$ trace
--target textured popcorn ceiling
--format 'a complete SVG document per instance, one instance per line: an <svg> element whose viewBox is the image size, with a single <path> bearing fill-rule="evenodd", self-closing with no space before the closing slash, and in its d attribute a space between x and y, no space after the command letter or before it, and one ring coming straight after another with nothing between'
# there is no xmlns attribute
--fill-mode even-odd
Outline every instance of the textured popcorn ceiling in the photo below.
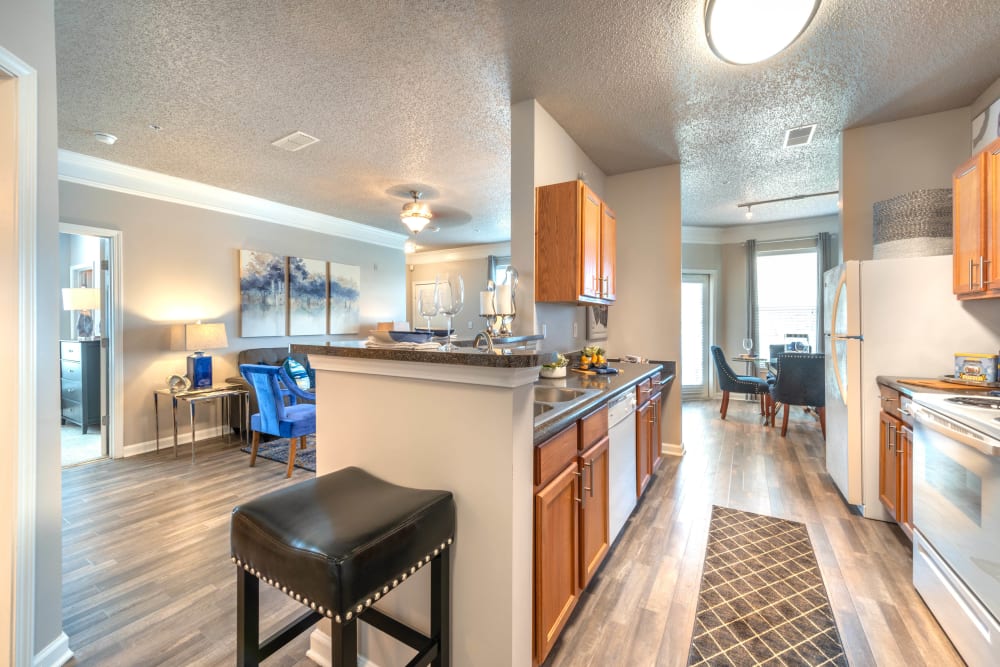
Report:
<svg viewBox="0 0 1000 667"><path fill-rule="evenodd" d="M101 0L56 0L60 147L258 196L400 232L398 213L410 188L425 190L441 230L419 234L420 244L441 247L509 239L510 103L535 97L605 172L612 174L681 161L684 224L719 225L746 223L735 203L838 189L839 130L964 106L1000 76L1000 11L991 0L936 1L824 0L812 25L796 44L766 63L740 67L720 62L708 48L702 29L702 0L463 2L448 0L416 2L288 2ZM835 213L836 196L760 207L753 222ZM294 154L269 145L296 129L322 141ZM818 123L811 146L781 149L785 129ZM113 147L94 142L92 131L107 131L120 137Z"/></svg>

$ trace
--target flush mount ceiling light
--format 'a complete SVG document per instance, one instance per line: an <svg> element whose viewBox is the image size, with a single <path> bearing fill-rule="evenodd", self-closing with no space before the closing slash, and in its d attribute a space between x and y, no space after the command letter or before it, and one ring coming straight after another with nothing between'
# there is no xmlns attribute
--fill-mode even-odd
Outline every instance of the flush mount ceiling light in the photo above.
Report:
<svg viewBox="0 0 1000 667"><path fill-rule="evenodd" d="M107 145L112 145L117 142L117 137L113 134L102 132L94 132L93 137L99 142L103 143Z"/></svg>
<svg viewBox="0 0 1000 667"><path fill-rule="evenodd" d="M432 217L431 211L426 203L419 201L421 193L411 189L410 194L414 200L404 205L400 214L401 222L408 227L413 234L418 234L428 223Z"/></svg>
<svg viewBox="0 0 1000 667"><path fill-rule="evenodd" d="M705 30L710 48L720 59L733 64L752 64L768 59L788 47L805 31L819 7L820 0L707 0L705 11Z"/></svg>

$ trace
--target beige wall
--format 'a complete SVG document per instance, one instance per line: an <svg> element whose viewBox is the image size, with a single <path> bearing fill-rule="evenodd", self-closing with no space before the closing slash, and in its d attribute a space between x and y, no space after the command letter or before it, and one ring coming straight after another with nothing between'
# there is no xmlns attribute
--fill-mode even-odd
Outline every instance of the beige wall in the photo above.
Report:
<svg viewBox="0 0 1000 667"><path fill-rule="evenodd" d="M951 187L951 175L954 169L971 154L971 143L968 108L964 108L886 123L849 129L843 132L841 170L843 259L863 260L872 258L873 203L920 189Z"/></svg>
<svg viewBox="0 0 1000 667"><path fill-rule="evenodd" d="M163 386L167 375L185 372L186 352L170 350L171 326L201 320L226 323L229 349L212 351L214 379L221 380L238 374L235 358L241 349L363 337L379 321L405 319L405 263L403 251L166 202L66 182L60 183L62 221L123 231L124 338L125 419L125 446L151 442L155 438L152 391ZM278 254L325 260L361 266L361 325L359 335L240 338L238 319L238 252L240 248L264 250ZM169 436L169 420L161 415L161 439ZM207 413L203 426L214 424Z"/></svg>
<svg viewBox="0 0 1000 667"><path fill-rule="evenodd" d="M542 345L543 350L569 351L581 349L585 344L586 308L570 304L534 304L534 187L573 180L582 175L597 195L604 198L605 176L557 122L534 100L528 100L511 106L512 159L511 216L511 262L519 270L520 292L526 298L514 326L515 334L539 333L546 324L547 336ZM578 336L572 336L575 323Z"/></svg>
<svg viewBox="0 0 1000 667"><path fill-rule="evenodd" d="M612 354L627 353L660 360L676 360L680 365L680 321L681 241L680 165L661 167L607 177L606 200L617 214L617 302L609 311L609 336L607 348ZM680 382L676 381L668 392L662 414L664 442L675 445L682 444L680 397Z"/></svg>

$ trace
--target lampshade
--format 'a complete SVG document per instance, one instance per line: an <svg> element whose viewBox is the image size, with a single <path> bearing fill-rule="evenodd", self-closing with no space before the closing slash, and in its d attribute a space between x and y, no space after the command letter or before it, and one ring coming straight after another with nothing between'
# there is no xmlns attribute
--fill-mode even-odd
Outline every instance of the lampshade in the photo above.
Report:
<svg viewBox="0 0 1000 667"><path fill-rule="evenodd" d="M426 226L432 217L431 211L426 203L419 201L421 193L416 191L409 191L414 200L404 205L400 216L401 222L409 228L412 233L417 234Z"/></svg>
<svg viewBox="0 0 1000 667"><path fill-rule="evenodd" d="M819 0L707 0L705 12L705 29L709 45L718 57L733 64L748 64L760 62L774 56L795 41L809 25L819 6Z"/></svg>
<svg viewBox="0 0 1000 667"><path fill-rule="evenodd" d="M191 351L200 351L208 349L228 348L228 342L224 323L198 323L185 325L185 349Z"/></svg>
<svg viewBox="0 0 1000 667"><path fill-rule="evenodd" d="M63 310L71 311L74 310L94 310L100 308L100 290L97 288L62 288L62 294Z"/></svg>

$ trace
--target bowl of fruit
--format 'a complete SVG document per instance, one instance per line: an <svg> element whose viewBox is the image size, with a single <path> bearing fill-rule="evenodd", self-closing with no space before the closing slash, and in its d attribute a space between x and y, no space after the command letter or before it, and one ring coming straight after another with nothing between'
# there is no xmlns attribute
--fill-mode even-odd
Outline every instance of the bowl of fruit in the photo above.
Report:
<svg viewBox="0 0 1000 667"><path fill-rule="evenodd" d="M588 346L583 349L580 359L579 366L581 370L587 370L592 368L599 369L607 367L607 363L604 349L597 346Z"/></svg>

